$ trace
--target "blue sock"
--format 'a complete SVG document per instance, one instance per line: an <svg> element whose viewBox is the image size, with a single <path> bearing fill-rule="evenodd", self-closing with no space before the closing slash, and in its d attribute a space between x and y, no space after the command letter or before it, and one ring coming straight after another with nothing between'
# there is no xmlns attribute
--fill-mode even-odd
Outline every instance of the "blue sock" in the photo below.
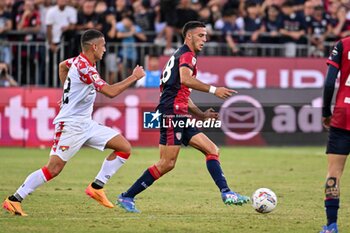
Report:
<svg viewBox="0 0 350 233"><path fill-rule="evenodd" d="M140 193L153 184L155 180L156 180L161 176L158 170L155 166L152 166L144 172L142 176L130 187L128 191L122 194L123 195L121 196L134 198L136 195Z"/></svg>
<svg viewBox="0 0 350 233"><path fill-rule="evenodd" d="M336 223L337 221L338 212L339 206L339 199L327 199L329 200L325 200L325 205L327 220L327 226L328 226L333 223Z"/></svg>
<svg viewBox="0 0 350 233"><path fill-rule="evenodd" d="M207 168L212 178L215 182L215 183L221 192L225 192L230 191L229 187L228 186L222 170L219 161L216 159L209 159L211 160L207 160L206 165L207 163Z"/></svg>

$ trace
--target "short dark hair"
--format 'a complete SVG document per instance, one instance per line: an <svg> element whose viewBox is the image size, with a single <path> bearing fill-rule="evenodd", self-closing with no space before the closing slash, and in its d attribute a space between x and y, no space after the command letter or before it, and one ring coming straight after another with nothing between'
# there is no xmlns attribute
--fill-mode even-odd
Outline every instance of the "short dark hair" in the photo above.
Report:
<svg viewBox="0 0 350 233"><path fill-rule="evenodd" d="M200 27L205 28L206 26L203 22L197 21L190 21L186 23L183 28L182 33L183 37L185 38L188 31L195 28Z"/></svg>
<svg viewBox="0 0 350 233"><path fill-rule="evenodd" d="M84 47L87 43L88 42L95 39L99 38L104 37L103 33L102 33L99 31L94 29L91 29L87 30L82 34L80 42L81 42L81 46Z"/></svg>

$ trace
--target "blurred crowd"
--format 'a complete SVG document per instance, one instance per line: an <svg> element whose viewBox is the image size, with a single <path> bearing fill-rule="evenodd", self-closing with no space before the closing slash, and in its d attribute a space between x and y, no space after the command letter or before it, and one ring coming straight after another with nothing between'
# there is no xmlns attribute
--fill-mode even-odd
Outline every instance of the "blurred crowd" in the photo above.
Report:
<svg viewBox="0 0 350 233"><path fill-rule="evenodd" d="M0 0L0 63L11 65L13 49L5 45L4 41L21 41L28 42L45 41L50 53L50 61L54 63L57 58L53 55L59 51L61 40L69 42L71 46L65 53L65 57L76 55L79 51L79 36L81 31L92 28L100 30L105 34L107 43L114 42L128 45L117 51L110 48L105 57L105 67L110 74L107 78L109 82L115 81L116 72L121 59L130 68L138 58L138 53L132 45L136 42L141 42L164 46L163 54L170 55L174 52L173 42L182 42L181 29L185 23L191 20L201 20L207 25L210 40L227 44L227 55L240 55L240 43L256 43L285 44L291 48L286 56L294 56L293 46L300 44L310 44L312 56L319 57L325 56L324 41L333 41L346 36L350 33L350 0L224 0L89 0ZM36 57L40 62L42 51L30 47L21 51L21 56ZM22 59L22 62L32 62L33 60ZM154 57L161 54L149 54Z"/></svg>

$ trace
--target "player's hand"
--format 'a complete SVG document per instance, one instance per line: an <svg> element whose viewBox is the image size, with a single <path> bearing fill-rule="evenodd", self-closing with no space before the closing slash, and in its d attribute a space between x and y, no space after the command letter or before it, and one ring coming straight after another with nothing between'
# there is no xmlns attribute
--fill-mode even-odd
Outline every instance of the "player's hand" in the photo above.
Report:
<svg viewBox="0 0 350 233"><path fill-rule="evenodd" d="M142 66L137 65L134 69L132 73L132 75L136 77L137 79L138 80L144 77L145 77L145 72Z"/></svg>
<svg viewBox="0 0 350 233"><path fill-rule="evenodd" d="M330 126L331 119L331 115L330 117L322 117L322 123L325 129L329 130Z"/></svg>
<svg viewBox="0 0 350 233"><path fill-rule="evenodd" d="M222 99L226 99L233 95L233 94L237 94L238 92L234 90L226 88L227 87L217 87L216 91L215 92L215 96L217 96L217 97Z"/></svg>
<svg viewBox="0 0 350 233"><path fill-rule="evenodd" d="M219 118L219 114L216 112L215 111L213 108L210 108L208 109L204 112L203 117L204 120L211 119L217 119Z"/></svg>

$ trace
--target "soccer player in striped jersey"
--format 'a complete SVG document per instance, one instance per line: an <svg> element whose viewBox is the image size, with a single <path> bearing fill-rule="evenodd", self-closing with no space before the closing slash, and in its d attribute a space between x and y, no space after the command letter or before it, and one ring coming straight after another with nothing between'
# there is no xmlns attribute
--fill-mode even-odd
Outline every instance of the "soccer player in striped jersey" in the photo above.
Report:
<svg viewBox="0 0 350 233"><path fill-rule="evenodd" d="M223 202L228 205L241 205L248 202L249 198L232 191L228 186L219 162L219 149L206 135L193 126L185 127L181 127L180 121L186 122L190 118L189 113L203 120L207 119L218 118L218 114L211 109L209 109L203 112L194 104L190 98L191 89L210 93L221 99L225 99L231 96L236 91L223 87L216 87L203 83L196 79L197 69L197 53L201 51L207 39L207 32L204 24L197 21L190 21L183 27L183 35L185 39L184 45L177 50L170 58L163 71L161 78L160 93L161 91L160 102L157 109L160 114L161 120L169 121L173 122L176 126L167 128L161 125L160 130L160 160L155 164L149 167L133 185L125 192L118 197L117 203L128 212L139 212L135 207L134 197L152 184L163 175L172 170L174 167L182 144L191 146L202 152L206 158L206 163L208 171L219 189Z"/></svg>
<svg viewBox="0 0 350 233"><path fill-rule="evenodd" d="M325 200L324 202L327 220L327 224L323 228L321 233L337 233L338 231L337 221L340 198L340 181L345 165L347 157L350 152L350 38L348 37L342 39L337 42L332 51L330 56L327 61L328 67L324 88L323 97L322 119L324 127L329 130L329 134L326 153L328 158L328 168L325 186ZM336 100L333 112L331 110L331 105L335 87L336 80L338 76L339 70L340 72L339 88L336 96Z"/></svg>

